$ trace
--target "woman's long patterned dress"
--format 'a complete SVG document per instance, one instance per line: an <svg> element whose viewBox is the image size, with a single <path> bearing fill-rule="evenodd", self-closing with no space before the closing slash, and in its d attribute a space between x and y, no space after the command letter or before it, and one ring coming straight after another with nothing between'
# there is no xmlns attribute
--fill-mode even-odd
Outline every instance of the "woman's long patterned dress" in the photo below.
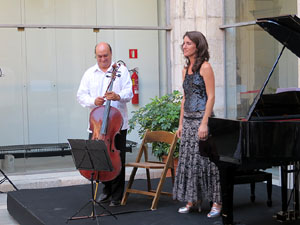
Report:
<svg viewBox="0 0 300 225"><path fill-rule="evenodd" d="M198 130L204 114L207 98L204 80L198 72L190 75L186 73L183 85L185 93L184 116L178 164L173 191L173 198L179 200L179 201L192 202L202 201L203 196L209 201L221 203L219 177L219 173L218 169L214 163L210 161L208 157L201 156L199 150L199 143Z"/></svg>

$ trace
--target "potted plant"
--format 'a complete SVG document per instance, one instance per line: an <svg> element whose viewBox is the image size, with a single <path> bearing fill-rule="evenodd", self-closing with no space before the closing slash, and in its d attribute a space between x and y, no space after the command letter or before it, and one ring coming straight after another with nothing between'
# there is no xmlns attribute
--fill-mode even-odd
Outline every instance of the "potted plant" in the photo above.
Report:
<svg viewBox="0 0 300 225"><path fill-rule="evenodd" d="M138 127L138 136L142 139L145 132L148 129L153 131L162 130L173 132L176 132L179 122L181 101L182 99L182 94L178 91L174 90L173 93L165 95L161 97L156 97L151 99L151 102L140 108L136 111L134 111L132 117L129 121L129 132L131 132L134 128ZM157 143L152 145L152 150L153 154L161 161L162 157L168 154L168 146ZM174 158L177 158L179 153L179 140L176 147L174 154Z"/></svg>

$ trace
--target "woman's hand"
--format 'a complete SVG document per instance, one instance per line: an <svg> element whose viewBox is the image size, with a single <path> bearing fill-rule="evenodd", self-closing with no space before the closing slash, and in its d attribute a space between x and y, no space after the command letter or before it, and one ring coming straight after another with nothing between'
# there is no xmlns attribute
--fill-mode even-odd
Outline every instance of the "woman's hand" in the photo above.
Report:
<svg viewBox="0 0 300 225"><path fill-rule="evenodd" d="M208 136L208 128L207 124L203 124L201 123L198 129L198 135L200 140L207 140Z"/></svg>
<svg viewBox="0 0 300 225"><path fill-rule="evenodd" d="M181 138L182 130L182 126L180 125L177 130L176 133L177 137L180 138Z"/></svg>

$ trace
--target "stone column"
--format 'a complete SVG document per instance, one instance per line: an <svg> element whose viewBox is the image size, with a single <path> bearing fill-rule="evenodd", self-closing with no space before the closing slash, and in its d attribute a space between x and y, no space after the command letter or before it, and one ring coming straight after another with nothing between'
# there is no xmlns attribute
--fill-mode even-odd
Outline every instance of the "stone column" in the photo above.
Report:
<svg viewBox="0 0 300 225"><path fill-rule="evenodd" d="M182 43L182 38L185 32L195 30L202 32L206 36L209 46L210 57L210 62L214 70L216 84L216 101L214 109L216 116L224 116L225 93L224 72L224 32L218 28L223 22L223 0L170 0L170 21L172 26L171 39L171 65L173 90L178 90L182 91L182 71L184 64L184 60L180 46Z"/></svg>

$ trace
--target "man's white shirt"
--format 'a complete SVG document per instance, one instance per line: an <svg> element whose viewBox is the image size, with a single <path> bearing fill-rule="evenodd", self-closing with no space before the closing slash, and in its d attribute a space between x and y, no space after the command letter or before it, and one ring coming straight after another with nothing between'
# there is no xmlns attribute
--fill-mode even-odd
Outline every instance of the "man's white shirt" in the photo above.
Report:
<svg viewBox="0 0 300 225"><path fill-rule="evenodd" d="M111 73L107 73L112 70L112 65L114 64L113 62L106 72L102 71L97 64L87 70L82 77L80 85L77 94L77 100L83 107L87 107L91 110L97 107L94 103L97 97L103 97L107 89L111 79ZM120 77L116 77L113 83L113 87L112 91L116 93L120 96L120 101L111 101L111 106L117 108L121 112L123 119L123 124L121 130L128 129L128 116L127 107L126 103L130 101L133 97L132 88L132 83L128 69L122 64L116 73L121 75ZM105 101L104 105L107 103Z"/></svg>

